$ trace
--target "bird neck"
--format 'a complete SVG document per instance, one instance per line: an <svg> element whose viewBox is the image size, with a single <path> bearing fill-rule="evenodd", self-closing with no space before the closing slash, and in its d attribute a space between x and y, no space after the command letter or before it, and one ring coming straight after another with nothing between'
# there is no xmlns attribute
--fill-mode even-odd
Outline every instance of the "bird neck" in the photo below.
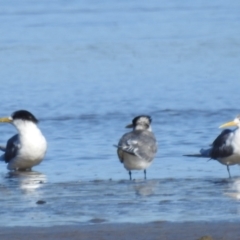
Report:
<svg viewBox="0 0 240 240"><path fill-rule="evenodd" d="M138 125L133 129L136 130L142 130L140 131L146 130L152 132L152 130L151 126L147 126L147 127L144 125Z"/></svg>
<svg viewBox="0 0 240 240"><path fill-rule="evenodd" d="M234 130L234 134L239 136L237 137L240 137L240 128L238 127Z"/></svg>
<svg viewBox="0 0 240 240"><path fill-rule="evenodd" d="M37 125L34 123L30 121L16 120L15 122L14 120L14 125L18 131L20 136L22 137L24 136L35 135L41 133L41 132Z"/></svg>

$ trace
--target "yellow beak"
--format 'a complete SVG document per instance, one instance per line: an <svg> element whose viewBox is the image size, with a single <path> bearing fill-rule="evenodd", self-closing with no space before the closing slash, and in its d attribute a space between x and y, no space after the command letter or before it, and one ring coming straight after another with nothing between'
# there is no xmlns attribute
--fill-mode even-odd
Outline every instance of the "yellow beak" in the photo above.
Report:
<svg viewBox="0 0 240 240"><path fill-rule="evenodd" d="M219 128L223 128L233 126L237 126L237 123L235 121L231 121L229 122L228 122L220 126Z"/></svg>
<svg viewBox="0 0 240 240"><path fill-rule="evenodd" d="M4 122L3 123L5 122L8 123L13 122L11 121L13 120L8 117L2 117L1 119L0 117L0 122Z"/></svg>

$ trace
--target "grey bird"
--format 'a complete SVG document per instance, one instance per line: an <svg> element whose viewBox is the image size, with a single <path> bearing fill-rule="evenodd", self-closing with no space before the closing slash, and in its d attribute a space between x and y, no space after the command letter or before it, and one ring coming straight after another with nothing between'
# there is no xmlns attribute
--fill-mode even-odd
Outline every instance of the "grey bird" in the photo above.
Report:
<svg viewBox="0 0 240 240"><path fill-rule="evenodd" d="M202 157L209 158L215 160L216 160L222 164L227 166L228 174L229 174L229 178L231 178L231 176L229 168L230 165L240 164L240 115L239 115L232 121L226 123L220 126L219 128L223 128L231 126L235 126L238 128L232 129L234 130L228 129L223 130L219 136L215 139L211 145L211 147L206 149L201 149L199 154L188 154L183 156L194 157Z"/></svg>
<svg viewBox="0 0 240 240"><path fill-rule="evenodd" d="M132 124L127 125L126 128L133 128L133 130L123 135L118 144L113 146L117 147L117 152L120 162L124 164L125 169L129 171L130 180L132 180L132 176L131 171L134 170L144 170L144 176L146 180L146 170L152 163L157 151L157 142L151 128L151 117L146 115L141 115L136 117L132 120Z"/></svg>

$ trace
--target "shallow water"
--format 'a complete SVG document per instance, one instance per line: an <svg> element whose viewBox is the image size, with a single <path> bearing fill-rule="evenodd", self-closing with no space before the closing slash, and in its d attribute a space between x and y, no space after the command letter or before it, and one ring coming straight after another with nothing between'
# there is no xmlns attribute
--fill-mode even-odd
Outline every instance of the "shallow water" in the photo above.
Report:
<svg viewBox="0 0 240 240"><path fill-rule="evenodd" d="M69 181L54 183L47 182L47 176L39 172L30 172L26 173L13 173L9 174L3 178L0 188L1 194L0 198L2 205L0 212L2 217L0 221L3 226L42 226L61 225L81 223L83 224L92 223L115 222L115 223L130 222L138 223L156 221L175 221L179 222L190 221L239 221L240 207L238 200L240 199L240 179L236 178L231 180L226 179L206 178L170 178L145 180L133 180L135 181L121 180L116 181L110 180Z"/></svg>
<svg viewBox="0 0 240 240"><path fill-rule="evenodd" d="M5 216L0 220L1 226L62 224L80 222L85 223L102 221L117 222L224 220L235 221L239 219L239 184L240 170L238 165L230 168L234 180L228 180L227 168L217 162L183 157L187 153L194 153L211 143L220 131L218 126L239 114L240 36L240 20L239 16L240 4L236 0L226 1L150 1L146 2L132 1L123 2L69 1L52 2L42 1L14 1L8 2L0 1L0 18L1 22L0 49L1 115L6 116L19 109L26 109L34 113L40 120L40 126L48 141L48 152L43 163L33 169L37 172L9 175L4 162L0 166L1 214ZM147 172L148 180L143 182L143 172L133 172L134 181L129 183L127 172L119 162L113 144L117 143L120 137L127 130L123 127L130 122L133 117L142 113L151 115L153 119L153 128L159 143L159 150L154 162ZM0 142L4 143L16 132L12 126L1 124L0 129ZM39 200L45 200L46 204L35 204Z"/></svg>

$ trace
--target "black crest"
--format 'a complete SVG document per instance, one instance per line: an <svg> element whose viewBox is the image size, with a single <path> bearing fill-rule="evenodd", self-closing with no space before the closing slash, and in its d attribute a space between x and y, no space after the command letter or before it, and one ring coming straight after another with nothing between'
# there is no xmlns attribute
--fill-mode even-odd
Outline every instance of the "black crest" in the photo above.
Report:
<svg viewBox="0 0 240 240"><path fill-rule="evenodd" d="M15 111L12 115L13 120L16 119L20 119L28 121L31 121L35 123L38 123L38 121L34 115L28 111L26 110L18 110L20 111Z"/></svg>

